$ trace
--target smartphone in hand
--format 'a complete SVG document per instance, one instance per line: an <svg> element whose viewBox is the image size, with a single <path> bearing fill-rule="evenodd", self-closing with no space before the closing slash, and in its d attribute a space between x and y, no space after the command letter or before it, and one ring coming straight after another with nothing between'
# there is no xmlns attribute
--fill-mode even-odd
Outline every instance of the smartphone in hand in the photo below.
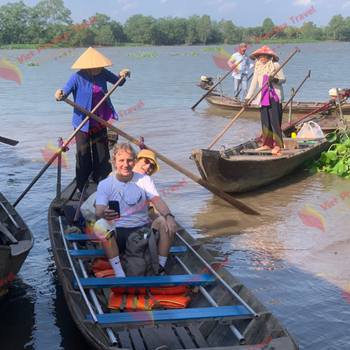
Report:
<svg viewBox="0 0 350 350"><path fill-rule="evenodd" d="M120 208L119 201L109 201L108 203L109 209L114 210L117 214L119 218L120 215Z"/></svg>

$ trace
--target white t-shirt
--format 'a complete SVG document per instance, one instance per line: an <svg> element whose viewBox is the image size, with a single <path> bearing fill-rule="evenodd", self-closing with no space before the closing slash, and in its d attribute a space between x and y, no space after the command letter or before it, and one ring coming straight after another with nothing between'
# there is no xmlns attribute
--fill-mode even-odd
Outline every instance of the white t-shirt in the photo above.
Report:
<svg viewBox="0 0 350 350"><path fill-rule="evenodd" d="M147 205L152 198L159 195L151 178L147 175L145 175L134 172L132 180L126 183L118 181L115 175L110 176L99 183L97 190L96 205L103 205L108 206L108 201L118 200L120 205L120 218L115 219L116 227L135 227L142 226L149 222Z"/></svg>

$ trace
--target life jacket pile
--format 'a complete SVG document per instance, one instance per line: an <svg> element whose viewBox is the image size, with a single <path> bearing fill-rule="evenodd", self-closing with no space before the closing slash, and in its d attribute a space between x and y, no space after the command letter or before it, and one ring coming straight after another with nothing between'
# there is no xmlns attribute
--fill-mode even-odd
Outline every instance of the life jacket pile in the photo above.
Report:
<svg viewBox="0 0 350 350"><path fill-rule="evenodd" d="M148 288L144 287L132 288L112 288L108 308L118 309L126 311L143 311L159 309L185 309L191 297L185 295L192 289L185 285L173 287L152 287ZM106 277L115 277L113 270L107 258L102 258L100 259L95 259L92 265L95 276L99 278Z"/></svg>

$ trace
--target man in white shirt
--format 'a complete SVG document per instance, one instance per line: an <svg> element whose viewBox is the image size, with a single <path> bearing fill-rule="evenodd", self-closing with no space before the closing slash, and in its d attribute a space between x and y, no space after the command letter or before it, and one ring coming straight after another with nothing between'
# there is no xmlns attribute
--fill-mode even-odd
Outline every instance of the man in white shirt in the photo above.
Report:
<svg viewBox="0 0 350 350"><path fill-rule="evenodd" d="M244 42L239 45L239 51L232 55L228 62L227 62L230 67L234 69L232 74L234 83L234 88L233 97L238 100L239 95L238 91L241 83L242 83L243 93L241 101L244 101L248 91L248 75L249 69L253 68L254 66L253 62L249 58L248 54L246 52L248 48ZM239 63L242 59L243 61Z"/></svg>
<svg viewBox="0 0 350 350"><path fill-rule="evenodd" d="M125 275L120 263L119 252L123 253L125 249L128 236L130 233L144 227L155 229L159 232L158 253L158 257L160 268L159 273L162 273L171 247L173 236L177 230L177 226L173 216L165 202L160 197L151 178L147 175L134 172L133 171L137 155L132 147L129 143L118 143L113 147L111 161L116 169L115 173L99 183L97 190L96 205L95 214L96 220L105 219L108 223L115 222L116 230L116 240L112 237L108 240L108 244L102 245L115 273L116 277L124 277ZM153 203L155 207L162 216L158 217L155 221L151 222L148 216L148 205L149 201ZM109 207L109 201L119 201L120 215Z"/></svg>

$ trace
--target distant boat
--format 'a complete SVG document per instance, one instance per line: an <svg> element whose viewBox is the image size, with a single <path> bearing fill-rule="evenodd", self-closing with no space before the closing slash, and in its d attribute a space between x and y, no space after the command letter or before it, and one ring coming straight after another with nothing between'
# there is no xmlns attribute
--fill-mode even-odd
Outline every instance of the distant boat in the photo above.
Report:
<svg viewBox="0 0 350 350"><path fill-rule="evenodd" d="M0 302L8 292L12 281L15 279L17 274L34 244L34 239L31 231L13 207L0 192Z"/></svg>
<svg viewBox="0 0 350 350"><path fill-rule="evenodd" d="M206 102L210 107L214 107L223 110L237 112L241 110L243 106L243 102L239 102L234 99L230 96L226 94L220 95L220 93L209 93L205 98ZM292 117L303 116L309 113L325 104L321 102L309 102L293 101L292 106ZM249 114L255 114L260 115L260 107L254 104L249 106L245 109L244 113ZM344 115L350 115L350 103L346 103L342 105L342 110ZM284 110L284 116L288 115L289 111L289 105ZM285 106L286 102L282 102L282 106Z"/></svg>
<svg viewBox="0 0 350 350"><path fill-rule="evenodd" d="M253 139L240 145L217 151L204 149L192 149L191 155L197 167L202 178L211 183L223 191L231 193L241 193L253 190L277 180L299 167L310 157L316 157L329 148L331 144L326 138L310 139L290 138L292 132L296 131L295 127L299 122L283 131L286 137L283 140L286 148L281 156L276 156L272 155L271 150L257 151L260 146L258 139ZM338 128L348 128L343 120L327 118L319 121L318 122L325 134L333 131Z"/></svg>

